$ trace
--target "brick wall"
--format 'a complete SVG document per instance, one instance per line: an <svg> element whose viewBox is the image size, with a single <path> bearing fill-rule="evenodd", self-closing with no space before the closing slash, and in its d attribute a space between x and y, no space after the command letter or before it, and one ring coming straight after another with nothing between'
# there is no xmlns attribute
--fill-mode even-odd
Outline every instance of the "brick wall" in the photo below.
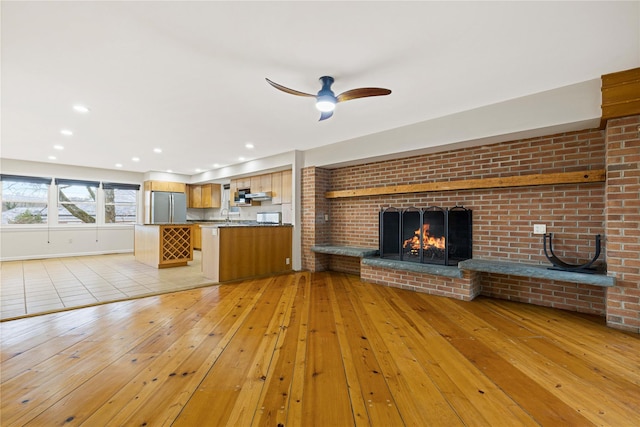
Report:
<svg viewBox="0 0 640 427"><path fill-rule="evenodd" d="M302 268L314 271L322 271L330 268L330 257L323 254L316 254L310 250L313 245L331 244L330 222L325 221L325 214L329 216L330 202L324 197L324 193L328 191L330 175L330 171L321 168L309 167L302 170L302 189L301 206L302 210L301 219L301 248Z"/></svg>
<svg viewBox="0 0 640 427"><path fill-rule="evenodd" d="M469 272L462 278L452 278L412 272L376 267L377 266L361 265L361 276L362 280L373 283L441 296L469 301L476 297L479 293L480 288L479 281L480 274L476 272Z"/></svg>
<svg viewBox="0 0 640 427"><path fill-rule="evenodd" d="M547 232L554 232L554 253L569 263L583 263L590 260L595 251L595 234L604 234L605 183L588 183L497 189L470 190L333 199L321 208L330 215L329 241L323 239L324 244L378 248L378 215L381 208L392 206L399 208L436 206L447 207L462 205L473 210L473 257L478 258L550 265L544 254L542 235L533 235L533 224L547 224ZM604 130L587 130L469 148L347 167L327 171L326 190L341 190L429 182L514 176L543 173L555 173L605 168L605 143ZM604 315L605 293L602 288L558 282L547 282L520 277L480 274L474 280L482 284L469 295L479 292L490 296L584 312ZM458 298L468 284L462 279L457 283L446 278L424 275L398 278L399 272L361 266L361 277L368 281L413 289ZM602 240L601 263L606 258L606 239ZM305 267L314 270L309 262Z"/></svg>
<svg viewBox="0 0 640 427"><path fill-rule="evenodd" d="M607 322L610 326L640 333L640 137L640 116L608 120L606 131L607 175L606 198L606 224L608 273L616 278L616 286L607 290Z"/></svg>
<svg viewBox="0 0 640 427"><path fill-rule="evenodd" d="M334 245L378 248L378 213L382 207L394 206L399 208L436 206L447 207L462 205L473 210L473 255L477 258L504 260L537 264L549 264L543 252L542 236L533 234L533 223L547 224L547 232L554 232L554 252L563 260L573 263L587 262L595 252L595 234L604 234L604 183L578 184L499 189L472 190L335 199L331 201L331 240ZM395 160L335 169L331 171L330 190L338 190L440 181L501 177L543 173L552 173L605 168L604 134L600 130L588 130L520 141L516 141ZM600 260L605 259L605 242Z"/></svg>

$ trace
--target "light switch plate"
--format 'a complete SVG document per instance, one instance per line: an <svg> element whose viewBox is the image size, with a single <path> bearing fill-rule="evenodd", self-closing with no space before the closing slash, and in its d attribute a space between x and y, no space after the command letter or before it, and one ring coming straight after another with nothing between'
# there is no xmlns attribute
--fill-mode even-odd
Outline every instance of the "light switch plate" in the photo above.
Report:
<svg viewBox="0 0 640 427"><path fill-rule="evenodd" d="M536 234L546 234L546 224L534 224L534 228L533 233Z"/></svg>

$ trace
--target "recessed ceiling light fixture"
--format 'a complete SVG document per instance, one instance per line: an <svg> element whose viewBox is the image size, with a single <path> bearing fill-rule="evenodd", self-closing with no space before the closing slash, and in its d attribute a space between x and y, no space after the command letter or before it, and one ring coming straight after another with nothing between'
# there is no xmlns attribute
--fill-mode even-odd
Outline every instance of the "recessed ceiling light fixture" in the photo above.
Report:
<svg viewBox="0 0 640 427"><path fill-rule="evenodd" d="M140 158L138 157L132 157L131 160L135 162L139 162L140 160Z"/></svg>
<svg viewBox="0 0 640 427"><path fill-rule="evenodd" d="M120 168L124 166L120 163L116 163L115 166L115 167Z"/></svg>
<svg viewBox="0 0 640 427"><path fill-rule="evenodd" d="M156 153L162 153L162 149L160 148L155 148L152 150Z"/></svg>
<svg viewBox="0 0 640 427"><path fill-rule="evenodd" d="M82 114L86 114L90 112L90 109L87 107L86 106L77 104L73 106L73 110L77 112Z"/></svg>
<svg viewBox="0 0 640 427"><path fill-rule="evenodd" d="M53 148L57 150L64 150L64 146L60 145L54 145Z"/></svg>
<svg viewBox="0 0 640 427"><path fill-rule="evenodd" d="M220 165L218 163L214 163L213 166L214 168L218 168Z"/></svg>
<svg viewBox="0 0 640 427"><path fill-rule="evenodd" d="M61 129L60 132L63 135L68 136L72 136L73 134L73 132L71 130L67 129Z"/></svg>
<svg viewBox="0 0 640 427"><path fill-rule="evenodd" d="M51 155L47 157L49 158L47 159L52 160L56 160L56 156Z"/></svg>
<svg viewBox="0 0 640 427"><path fill-rule="evenodd" d="M249 142L250 143L246 143L245 146L248 149L252 149L254 148L254 144L253 144Z"/></svg>
<svg viewBox="0 0 640 427"><path fill-rule="evenodd" d="M240 161L244 161L245 159L245 157L242 157L242 156L237 159Z"/></svg>
<svg viewBox="0 0 640 427"><path fill-rule="evenodd" d="M198 173L202 171L200 168L196 168L195 171L195 172L199 172Z"/></svg>
<svg viewBox="0 0 640 427"><path fill-rule="evenodd" d="M171 173L174 171L170 169L167 169L166 171L167 173Z"/></svg>

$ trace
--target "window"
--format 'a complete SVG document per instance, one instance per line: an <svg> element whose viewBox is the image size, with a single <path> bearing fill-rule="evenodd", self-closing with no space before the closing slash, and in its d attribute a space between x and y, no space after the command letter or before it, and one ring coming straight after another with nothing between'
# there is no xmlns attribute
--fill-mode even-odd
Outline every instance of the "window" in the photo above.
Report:
<svg viewBox="0 0 640 427"><path fill-rule="evenodd" d="M137 219L137 199L140 186L136 184L129 184L107 183L103 182L104 200L105 200L104 209L104 221L106 224L113 223L134 223Z"/></svg>
<svg viewBox="0 0 640 427"><path fill-rule="evenodd" d="M63 179L55 179L58 190L58 224L71 224L92 223L96 223L97 191L100 182L92 181L73 180Z"/></svg>
<svg viewBox="0 0 640 427"><path fill-rule="evenodd" d="M48 195L51 178L32 177L12 175L0 175L2 183L2 224L46 224L48 220Z"/></svg>

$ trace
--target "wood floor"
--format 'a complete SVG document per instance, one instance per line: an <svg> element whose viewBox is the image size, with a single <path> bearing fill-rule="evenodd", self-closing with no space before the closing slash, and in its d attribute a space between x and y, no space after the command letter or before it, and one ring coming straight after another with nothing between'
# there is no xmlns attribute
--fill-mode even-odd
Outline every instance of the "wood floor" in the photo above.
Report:
<svg viewBox="0 0 640 427"><path fill-rule="evenodd" d="M336 273L295 273L271 278L208 287L16 320L1 322L1 426L102 426L420 426L507 426L530 425L559 426L637 426L640 419L640 336L606 328L599 319L558 310L485 298L464 302L364 283L357 277Z"/></svg>

